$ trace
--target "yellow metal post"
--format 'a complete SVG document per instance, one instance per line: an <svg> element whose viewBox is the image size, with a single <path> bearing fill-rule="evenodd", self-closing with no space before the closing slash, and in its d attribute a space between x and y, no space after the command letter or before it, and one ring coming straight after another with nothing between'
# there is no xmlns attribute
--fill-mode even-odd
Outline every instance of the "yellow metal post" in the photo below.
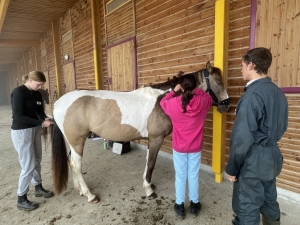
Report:
<svg viewBox="0 0 300 225"><path fill-rule="evenodd" d="M226 54L227 54L228 36L228 23L229 19L228 15L229 7L229 0L216 0L215 7L215 31L214 54L214 66L220 68L223 73L223 79L226 86L226 78L224 72L226 67L225 63L227 59ZM216 107L213 107L213 137L212 160L212 170L215 174L215 181L221 184L222 180L222 170L224 157L223 156L222 146L224 146L224 134L223 130L224 120L224 116L218 112Z"/></svg>

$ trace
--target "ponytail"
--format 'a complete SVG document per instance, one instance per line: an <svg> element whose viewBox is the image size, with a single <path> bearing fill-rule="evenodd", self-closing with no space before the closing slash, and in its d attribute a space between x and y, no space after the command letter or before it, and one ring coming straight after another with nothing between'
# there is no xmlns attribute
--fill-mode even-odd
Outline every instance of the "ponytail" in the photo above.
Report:
<svg viewBox="0 0 300 225"><path fill-rule="evenodd" d="M190 101L193 97L193 91L197 86L197 81L195 76L193 75L195 74L187 74L189 75L184 75L181 80L181 82L180 84L184 91L182 95L182 106L184 114L186 112L186 108Z"/></svg>
<svg viewBox="0 0 300 225"><path fill-rule="evenodd" d="M182 104L183 112L185 113L186 111L186 107L189 103L190 101L193 97L193 90L185 90L182 95Z"/></svg>

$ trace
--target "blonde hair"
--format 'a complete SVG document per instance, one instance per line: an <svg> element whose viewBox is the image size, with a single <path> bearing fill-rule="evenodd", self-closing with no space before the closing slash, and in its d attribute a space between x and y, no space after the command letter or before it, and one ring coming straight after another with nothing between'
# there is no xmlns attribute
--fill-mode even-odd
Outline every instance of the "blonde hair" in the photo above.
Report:
<svg viewBox="0 0 300 225"><path fill-rule="evenodd" d="M24 80L24 82L27 82L29 78L33 80L33 81L40 82L46 82L46 78L45 76L42 72L38 71L31 71L30 73L22 76L22 80Z"/></svg>

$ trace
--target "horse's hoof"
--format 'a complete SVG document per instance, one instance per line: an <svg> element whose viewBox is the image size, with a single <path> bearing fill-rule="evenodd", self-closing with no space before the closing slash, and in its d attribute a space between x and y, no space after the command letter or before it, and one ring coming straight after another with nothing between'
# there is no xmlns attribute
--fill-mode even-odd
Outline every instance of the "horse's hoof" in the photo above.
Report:
<svg viewBox="0 0 300 225"><path fill-rule="evenodd" d="M157 198L157 195L154 191L149 197L148 195L148 199L151 200Z"/></svg>
<svg viewBox="0 0 300 225"><path fill-rule="evenodd" d="M94 204L96 204L100 202L100 198L96 196L94 199L89 202L89 203Z"/></svg>
<svg viewBox="0 0 300 225"><path fill-rule="evenodd" d="M151 188L153 191L156 190L156 186L153 184L151 184Z"/></svg>

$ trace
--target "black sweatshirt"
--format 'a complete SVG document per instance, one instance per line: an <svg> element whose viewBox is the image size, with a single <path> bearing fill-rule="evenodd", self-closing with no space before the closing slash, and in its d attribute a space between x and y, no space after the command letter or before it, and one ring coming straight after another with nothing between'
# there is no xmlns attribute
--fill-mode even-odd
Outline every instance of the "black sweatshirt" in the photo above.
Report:
<svg viewBox="0 0 300 225"><path fill-rule="evenodd" d="M25 85L21 85L13 90L11 95L12 115L13 120L11 129L16 130L24 129L34 127L42 124L46 116L44 112L42 96L39 91L29 90Z"/></svg>

